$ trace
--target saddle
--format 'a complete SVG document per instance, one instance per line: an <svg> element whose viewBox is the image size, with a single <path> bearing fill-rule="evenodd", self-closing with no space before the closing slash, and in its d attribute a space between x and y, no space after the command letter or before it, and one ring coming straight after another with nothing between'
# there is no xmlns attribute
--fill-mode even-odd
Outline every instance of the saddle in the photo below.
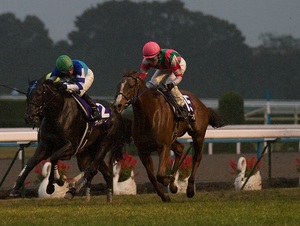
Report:
<svg viewBox="0 0 300 226"><path fill-rule="evenodd" d="M96 103L98 112L99 112L100 117L98 120L94 121L93 120L94 126L98 126L103 124L107 124L108 123L110 119L111 113L110 109L106 108L101 104L100 103ZM85 114L88 122L91 117L92 111L91 106L82 98L77 94L73 92L72 96L76 101Z"/></svg>
<svg viewBox="0 0 300 226"><path fill-rule="evenodd" d="M188 113L188 115L183 115L183 113L178 104L172 95L166 89L159 87L157 90L163 95L166 100L173 110L174 116L175 114L175 118L180 121L182 120L186 120L188 119L193 120L194 113L193 112L193 108L191 104L191 101L189 96L183 94L183 98L185 103L185 108L187 109ZM191 117L192 115L192 119Z"/></svg>

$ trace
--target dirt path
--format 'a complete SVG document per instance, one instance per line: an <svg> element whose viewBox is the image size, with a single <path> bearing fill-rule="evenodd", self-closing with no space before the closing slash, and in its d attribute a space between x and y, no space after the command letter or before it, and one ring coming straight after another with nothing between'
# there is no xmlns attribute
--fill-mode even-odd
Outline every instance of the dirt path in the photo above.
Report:
<svg viewBox="0 0 300 226"><path fill-rule="evenodd" d="M256 155L254 154L243 154L239 155L233 154L215 154L213 155L204 155L196 177L196 183L229 183L233 182L236 176L231 174L230 173L231 169L229 164L229 160L238 161L239 157L243 156L248 158ZM287 180L295 180L300 177L296 170L296 159L300 158L300 154L296 152L275 153L272 153L271 170L271 178L283 178ZM21 170L21 161L17 159L3 184L0 190L9 189L13 186L14 182ZM136 175L136 181L139 186L149 182L146 172L139 159L137 165L134 171ZM265 154L262 160L261 176L264 181L268 181L269 175L269 161L268 154ZM77 166L76 159L74 158L66 162L66 163L70 165L70 172L68 176L73 177L79 173ZM5 160L0 160L0 179L2 179L12 160L10 158ZM25 182L30 182L27 186L31 186L37 175L32 171ZM94 179L92 184L104 183L102 175L99 172ZM155 169L157 169L157 156L154 157Z"/></svg>

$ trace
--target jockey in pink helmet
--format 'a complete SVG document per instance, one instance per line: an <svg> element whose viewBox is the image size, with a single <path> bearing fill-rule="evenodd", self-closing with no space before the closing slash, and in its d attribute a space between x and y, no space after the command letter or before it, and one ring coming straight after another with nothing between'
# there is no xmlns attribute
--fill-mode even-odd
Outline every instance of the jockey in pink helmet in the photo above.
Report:
<svg viewBox="0 0 300 226"><path fill-rule="evenodd" d="M183 75L186 69L186 63L185 61L178 52L172 49L161 49L159 45L153 41L148 41L144 46L142 51L143 55L143 59L141 64L139 74L140 72L139 78L145 79L147 75L150 68L155 68L156 70L150 81L146 83L147 88L154 89L158 87L161 82L165 82L167 89L172 95L178 104L182 117L187 118L188 114L188 111L185 107L185 103L182 95L178 88L178 84L182 81ZM191 112L190 118L194 120L194 116Z"/></svg>

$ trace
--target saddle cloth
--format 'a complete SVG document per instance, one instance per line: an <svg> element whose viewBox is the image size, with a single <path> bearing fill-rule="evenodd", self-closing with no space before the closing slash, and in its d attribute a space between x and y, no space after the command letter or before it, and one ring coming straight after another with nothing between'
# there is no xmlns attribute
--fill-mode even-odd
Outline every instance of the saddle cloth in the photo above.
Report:
<svg viewBox="0 0 300 226"><path fill-rule="evenodd" d="M94 121L94 126L96 126L108 123L111 115L111 113L110 109L106 108L101 104L100 103L96 103L98 112L99 112L100 117L98 120ZM76 100L78 104L84 112L88 120L89 119L91 118L92 110L89 104L82 98L77 94L74 94L72 95L75 100Z"/></svg>
<svg viewBox="0 0 300 226"><path fill-rule="evenodd" d="M174 98L170 93L163 89L161 89L159 88L158 90L165 98L168 103L169 103L173 110L174 114L176 114L176 110L178 107L178 105ZM187 95L183 94L183 98L185 105L185 106L189 113L194 114L194 111L192 106L190 97Z"/></svg>

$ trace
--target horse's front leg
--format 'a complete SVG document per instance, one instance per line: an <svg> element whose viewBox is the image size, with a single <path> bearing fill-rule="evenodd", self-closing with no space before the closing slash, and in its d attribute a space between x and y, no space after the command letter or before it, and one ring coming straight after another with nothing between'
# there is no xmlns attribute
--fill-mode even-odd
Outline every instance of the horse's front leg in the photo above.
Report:
<svg viewBox="0 0 300 226"><path fill-rule="evenodd" d="M22 186L23 186L24 182L28 175L36 165L40 163L43 160L48 158L49 157L45 151L43 151L41 150L43 149L38 147L35 152L33 156L28 160L25 166L22 170L18 176L17 180L16 180L15 184L12 189L9 196L14 197L20 196L19 195L19 191Z"/></svg>
<svg viewBox="0 0 300 226"><path fill-rule="evenodd" d="M142 163L146 169L148 177L150 181L154 187L158 195L159 196L160 196L163 202L170 202L171 200L169 196L165 194L163 190L159 184L154 174L154 170L152 157L151 156L147 154L148 155L143 154L142 151L139 150L139 157Z"/></svg>
<svg viewBox="0 0 300 226"><path fill-rule="evenodd" d="M159 153L159 163L157 175L157 181L164 185L164 186L168 186L172 180L173 182L174 180L174 176L172 175L166 175L166 170L170 155L170 146L172 145L165 145L161 151Z"/></svg>
<svg viewBox="0 0 300 226"><path fill-rule="evenodd" d="M176 140L172 145L171 149L172 149L175 155L175 160L171 170L171 179L169 187L170 192L175 194L176 192L177 194L178 189L177 185L173 182L175 182L175 176L180 166L179 164L181 159L183 155L184 145L179 142Z"/></svg>
<svg viewBox="0 0 300 226"><path fill-rule="evenodd" d="M54 183L56 183L60 186L62 186L64 182L64 181L61 180L57 167L58 160L62 159L63 160L69 160L73 153L73 149L70 141L68 141L64 146L57 151L53 153L50 159L51 164L51 168L49 177L49 181L47 186L46 191L48 194L52 194L54 191L55 190Z"/></svg>

